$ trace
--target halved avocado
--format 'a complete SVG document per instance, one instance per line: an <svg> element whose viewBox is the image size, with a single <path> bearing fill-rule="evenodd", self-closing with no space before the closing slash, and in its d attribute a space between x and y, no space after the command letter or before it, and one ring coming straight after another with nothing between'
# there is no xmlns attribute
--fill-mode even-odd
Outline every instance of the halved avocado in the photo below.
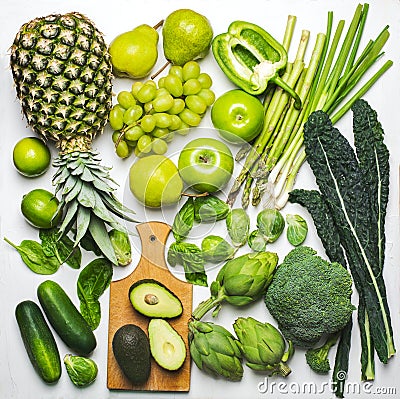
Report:
<svg viewBox="0 0 400 399"><path fill-rule="evenodd" d="M129 291L129 298L134 308L140 313L148 317L163 318L173 318L181 315L183 310L182 303L176 295L161 283L152 279L144 279L138 281L132 285Z"/></svg>
<svg viewBox="0 0 400 399"><path fill-rule="evenodd" d="M186 356L186 347L182 338L179 334L169 323L169 322L163 319L152 319L149 323L148 329L150 345L150 350L153 357L157 364L163 368L171 371L178 370L184 363Z"/></svg>

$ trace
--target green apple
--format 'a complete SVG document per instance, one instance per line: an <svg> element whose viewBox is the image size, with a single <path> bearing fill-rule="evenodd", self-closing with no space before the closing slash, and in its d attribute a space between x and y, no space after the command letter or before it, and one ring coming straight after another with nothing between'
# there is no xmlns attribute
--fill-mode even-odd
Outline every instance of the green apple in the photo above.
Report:
<svg viewBox="0 0 400 399"><path fill-rule="evenodd" d="M179 156L178 163L178 169L182 178L187 185L197 191L202 193L206 192L210 193L218 191L225 187L232 175L234 166L234 162L232 154L227 145L221 141L213 138L199 138L191 141L184 147Z"/></svg>
<svg viewBox="0 0 400 399"><path fill-rule="evenodd" d="M154 208L171 205L178 202L182 193L183 187L183 182L176 166L170 159L162 155L150 155L139 159L131 166L129 174L130 190L137 199L146 206Z"/></svg>
<svg viewBox="0 0 400 399"><path fill-rule="evenodd" d="M235 89L224 93L214 103L211 110L211 119L214 126L219 132L222 138L230 143L239 144L253 140L262 130L264 121L264 109L262 103L258 98L239 89Z"/></svg>

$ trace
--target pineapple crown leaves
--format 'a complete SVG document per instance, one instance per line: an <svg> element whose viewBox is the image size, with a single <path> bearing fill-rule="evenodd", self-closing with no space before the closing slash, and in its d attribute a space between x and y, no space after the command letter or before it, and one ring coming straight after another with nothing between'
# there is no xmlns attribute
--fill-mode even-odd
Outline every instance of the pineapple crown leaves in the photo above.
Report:
<svg viewBox="0 0 400 399"><path fill-rule="evenodd" d="M53 183L56 187L56 193L61 195L59 209L65 209L65 214L59 229L60 236L71 230L73 224L76 224L75 245L78 245L80 241L85 235L88 230L103 253L112 263L117 264L115 254L108 233L106 224L119 231L127 232L126 227L114 216L130 222L138 222L129 216L133 211L123 205L114 195L114 189L108 182L114 183L109 174L109 169L100 165L100 160L97 153L74 151L76 152L60 155L54 162L58 169L53 178Z"/></svg>

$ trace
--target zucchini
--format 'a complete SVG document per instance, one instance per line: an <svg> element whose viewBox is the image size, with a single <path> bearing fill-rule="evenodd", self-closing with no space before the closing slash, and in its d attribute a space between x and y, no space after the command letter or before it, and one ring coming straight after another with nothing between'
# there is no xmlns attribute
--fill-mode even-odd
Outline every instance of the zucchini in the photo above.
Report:
<svg viewBox="0 0 400 399"><path fill-rule="evenodd" d="M51 384L57 382L61 375L61 363L60 356L56 342L39 306L34 302L30 300L26 300L16 305L15 314L23 342L30 360L34 368L44 382Z"/></svg>
<svg viewBox="0 0 400 399"><path fill-rule="evenodd" d="M84 356L88 355L96 348L96 339L92 330L87 322L75 306L71 300L59 284L50 280L46 280L39 285L37 291L37 295L49 322L65 344L79 355Z"/></svg>

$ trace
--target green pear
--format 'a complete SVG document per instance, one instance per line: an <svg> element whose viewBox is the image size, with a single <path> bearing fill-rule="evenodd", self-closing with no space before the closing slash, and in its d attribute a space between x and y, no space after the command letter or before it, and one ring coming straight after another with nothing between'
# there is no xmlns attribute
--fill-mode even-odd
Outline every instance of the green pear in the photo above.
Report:
<svg viewBox="0 0 400 399"><path fill-rule="evenodd" d="M129 174L130 190L137 199L147 207L156 208L171 205L178 202L182 193L183 187L183 182L176 166L170 159L162 155L151 155L139 159L131 166Z"/></svg>
<svg viewBox="0 0 400 399"><path fill-rule="evenodd" d="M148 75L156 63L158 56L158 51L157 46L159 39L159 35L155 28L145 24L143 24L130 31L118 35L111 43L109 47L109 51L115 75L119 77L142 78Z"/></svg>
<svg viewBox="0 0 400 399"><path fill-rule="evenodd" d="M204 57L209 51L213 35L213 31L209 21L206 17L190 9L178 9L167 16L164 22L162 31L163 39L163 48L166 59L171 63L175 65L184 65L186 62Z"/></svg>

